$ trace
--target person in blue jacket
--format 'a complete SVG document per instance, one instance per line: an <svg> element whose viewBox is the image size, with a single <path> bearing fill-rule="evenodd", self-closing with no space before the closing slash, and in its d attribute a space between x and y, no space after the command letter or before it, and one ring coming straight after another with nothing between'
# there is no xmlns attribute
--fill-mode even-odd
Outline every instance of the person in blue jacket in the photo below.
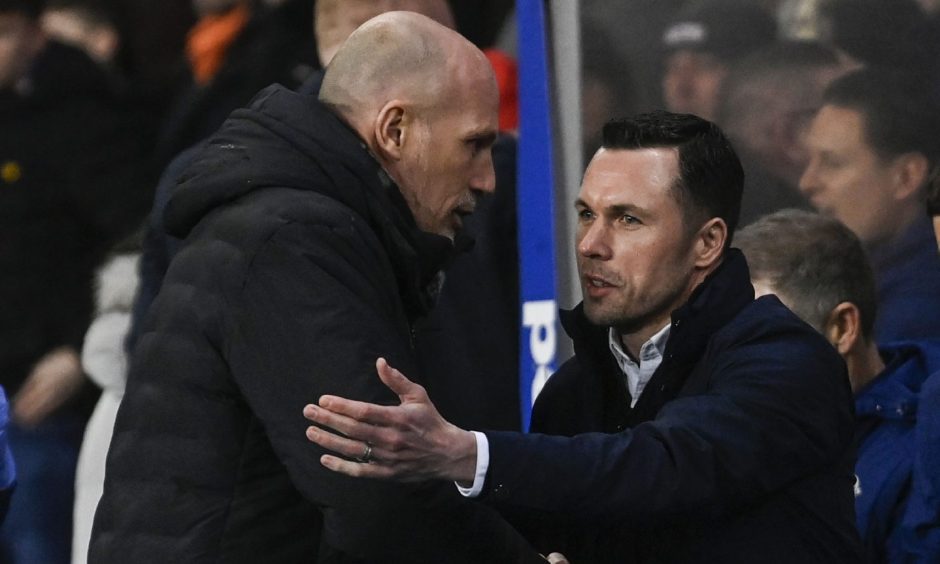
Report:
<svg viewBox="0 0 940 564"><path fill-rule="evenodd" d="M755 300L747 265L740 251L730 247L739 212L743 180L741 164L723 133L713 124L691 115L656 112L605 124L602 145L586 169L576 207L578 218L576 249L584 302L561 318L575 345L575 355L551 377L534 405L531 428L539 434L465 431L441 418L422 388L378 360L379 377L400 397L401 406L375 406L328 395L303 410L308 419L344 434L336 435L319 426L308 427L308 439L344 456L322 455L321 465L350 475L408 480L450 479L465 487L464 494L533 522L528 537L541 552L560 551L574 563L809 562L858 562L860 547L853 514L854 463L852 398L844 364L828 343L771 295Z"/></svg>
<svg viewBox="0 0 940 564"><path fill-rule="evenodd" d="M9 506L10 498L15 485L16 479L15 463L8 443L7 434L7 428L9 420L9 405L4 391L2 386L0 386L0 526L5 519Z"/></svg>
<svg viewBox="0 0 940 564"><path fill-rule="evenodd" d="M868 253L875 276L879 315L874 322L874 338L883 343L910 339L940 339L940 315L924 313L940 310L940 262L931 222L924 209L927 189L940 164L940 104L929 80L920 75L910 75L879 68L864 68L841 77L830 84L824 93L822 106L814 117L805 136L808 164L800 180L800 189L817 211L837 218L858 236Z"/></svg>
<svg viewBox="0 0 940 564"><path fill-rule="evenodd" d="M828 339L846 361L855 398L857 454L855 496L857 525L865 545L868 563L940 563L940 340L903 341L878 345L873 338L877 299L874 274L859 239L837 220L812 213L787 209L761 219L739 232L738 243L751 266L752 281L758 294L772 293ZM940 314L924 310L923 315Z"/></svg>

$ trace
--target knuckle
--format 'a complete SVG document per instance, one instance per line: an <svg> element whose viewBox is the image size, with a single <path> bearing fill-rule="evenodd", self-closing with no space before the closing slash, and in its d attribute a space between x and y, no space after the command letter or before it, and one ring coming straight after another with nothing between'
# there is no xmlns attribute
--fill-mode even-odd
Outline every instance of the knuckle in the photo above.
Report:
<svg viewBox="0 0 940 564"><path fill-rule="evenodd" d="M366 419L369 414L369 406L365 405L357 405L353 411L353 418L360 420Z"/></svg>
<svg viewBox="0 0 940 564"><path fill-rule="evenodd" d="M389 441L390 450L396 452L402 450L406 445L405 440L398 435L393 435Z"/></svg>

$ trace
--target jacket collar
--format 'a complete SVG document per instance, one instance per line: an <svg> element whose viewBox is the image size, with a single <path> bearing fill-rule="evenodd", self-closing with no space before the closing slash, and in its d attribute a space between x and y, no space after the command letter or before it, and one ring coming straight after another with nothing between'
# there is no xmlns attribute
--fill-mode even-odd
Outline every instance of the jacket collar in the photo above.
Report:
<svg viewBox="0 0 940 564"><path fill-rule="evenodd" d="M754 289L750 282L749 270L743 255L738 249L733 248L728 250L721 264L695 289L686 303L671 314L673 331L667 344L667 352L679 346L683 350L693 351L702 349L712 335L726 324L754 299ZM609 328L595 325L585 317L582 302L570 310L560 310L561 323L566 332L575 342L598 341L605 343ZM691 338L693 342L675 344ZM606 345L597 348L608 351Z"/></svg>
<svg viewBox="0 0 940 564"><path fill-rule="evenodd" d="M879 351L885 363L885 369L871 383L856 394L856 412L858 416L874 416L882 419L899 420L912 420L916 418L921 386L928 377L938 371L937 361L940 360L940 344L931 341L898 343L879 347Z"/></svg>
<svg viewBox="0 0 940 564"><path fill-rule="evenodd" d="M686 303L672 313L672 330L665 351L663 364L650 381L635 408L643 419L652 418L665 401L675 396L691 369L701 358L710 339L754 300L754 292L745 258L738 249L729 249L720 265L695 289ZM560 311L561 325L573 340L576 355L589 366L609 366L611 354L607 345L608 328L592 324L584 315L583 302L573 309Z"/></svg>
<svg viewBox="0 0 940 564"><path fill-rule="evenodd" d="M416 317L426 315L435 304L443 283L443 272L450 265L457 254L470 248L474 242L461 232L457 234L454 241L439 235L423 231L418 226L400 188L383 168L362 139L347 123L328 110L332 118L358 146L357 154L363 167L378 179L378 188L372 190L372 197L366 197L363 203L368 210L368 217L377 220L377 231L385 246L400 254L401 260L392 260L409 316ZM326 108L317 102L321 108Z"/></svg>

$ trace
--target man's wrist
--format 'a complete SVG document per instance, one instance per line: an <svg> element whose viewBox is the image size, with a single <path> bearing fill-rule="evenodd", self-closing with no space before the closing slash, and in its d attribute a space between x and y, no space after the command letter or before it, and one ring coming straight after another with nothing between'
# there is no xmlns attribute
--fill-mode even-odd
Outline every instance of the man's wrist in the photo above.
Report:
<svg viewBox="0 0 940 564"><path fill-rule="evenodd" d="M475 498L479 496L482 492L489 464L489 453L488 440L485 434L478 432L472 432L476 445L476 451L474 477L471 484L464 482L467 486L463 488L463 484L455 482L459 492L465 497Z"/></svg>
<svg viewBox="0 0 940 564"><path fill-rule="evenodd" d="M452 480L459 484L469 487L473 482L475 477L477 462L477 439L473 432L459 429L452 444L452 452L451 463L445 478Z"/></svg>

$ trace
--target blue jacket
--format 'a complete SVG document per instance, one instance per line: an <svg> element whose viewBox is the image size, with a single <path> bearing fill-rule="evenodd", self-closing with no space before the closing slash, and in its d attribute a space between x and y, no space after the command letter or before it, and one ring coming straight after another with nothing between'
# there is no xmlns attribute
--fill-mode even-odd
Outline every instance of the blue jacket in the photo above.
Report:
<svg viewBox="0 0 940 564"><path fill-rule="evenodd" d="M672 316L672 328L663 359L634 408L607 346L607 329L589 324L579 308L562 319L575 344L575 355L549 381L534 406L531 429L539 434L488 433L491 457L483 497L504 511L524 515L522 526L541 550L559 550L574 562L609 563L858 563L861 549L855 525L852 488L854 463L852 399L844 364L832 347L771 295L755 300L744 255L732 248L722 264Z"/></svg>
<svg viewBox="0 0 940 564"><path fill-rule="evenodd" d="M856 501L858 527L871 562L908 563L940 563L940 341L901 343L882 347L880 351L886 363L886 370L856 396L858 451Z"/></svg>
<svg viewBox="0 0 940 564"><path fill-rule="evenodd" d="M916 339L940 339L940 256L937 251L937 245L930 219L926 215L915 223L897 240L870 249L870 257L876 277L878 296L878 313L875 324L875 341L885 343Z"/></svg>
<svg viewBox="0 0 940 564"><path fill-rule="evenodd" d="M15 485L16 477L15 466L11 451L9 447L7 435L7 429L9 421L9 407L6 396L2 387L0 387L0 524L2 524L6 515L9 505L11 495Z"/></svg>

